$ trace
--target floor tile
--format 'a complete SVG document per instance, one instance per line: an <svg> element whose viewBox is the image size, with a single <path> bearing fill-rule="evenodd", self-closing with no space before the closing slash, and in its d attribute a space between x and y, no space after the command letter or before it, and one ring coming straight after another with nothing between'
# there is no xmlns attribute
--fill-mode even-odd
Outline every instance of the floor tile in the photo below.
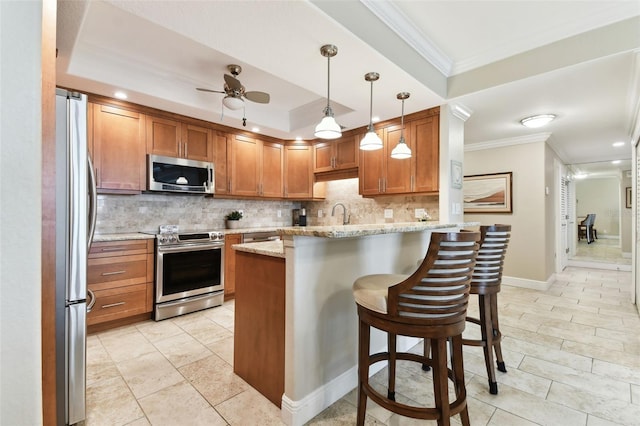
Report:
<svg viewBox="0 0 640 426"><path fill-rule="evenodd" d="M254 424L258 418L260 425L282 425L280 410L276 406L251 387L249 389L239 394L233 398L227 400L215 406L216 411L218 411L230 425L244 426Z"/></svg>
<svg viewBox="0 0 640 426"><path fill-rule="evenodd" d="M211 352L205 346L189 335L185 333L183 333L158 341L154 345L175 367L180 367L203 358L210 356Z"/></svg>
<svg viewBox="0 0 640 426"><path fill-rule="evenodd" d="M164 426L186 425L221 426L228 424L207 402L194 388L185 381L182 381L145 397L139 400L141 406L150 421L153 425Z"/></svg>
<svg viewBox="0 0 640 426"><path fill-rule="evenodd" d="M137 358L126 360L117 364L117 366L128 385L131 389L136 398L140 398L177 383L185 379L162 354L158 352L153 352L141 356Z"/></svg>
<svg viewBox="0 0 640 426"><path fill-rule="evenodd" d="M86 399L86 415L85 426L104 425L108 424L115 425L124 425L144 417L144 414L134 396L123 379L120 376L99 381L87 386Z"/></svg>
<svg viewBox="0 0 640 426"><path fill-rule="evenodd" d="M208 357L194 362L184 366L179 369L180 372L205 399L213 406L225 401L251 388L247 383L234 373L227 363L214 354Z"/></svg>

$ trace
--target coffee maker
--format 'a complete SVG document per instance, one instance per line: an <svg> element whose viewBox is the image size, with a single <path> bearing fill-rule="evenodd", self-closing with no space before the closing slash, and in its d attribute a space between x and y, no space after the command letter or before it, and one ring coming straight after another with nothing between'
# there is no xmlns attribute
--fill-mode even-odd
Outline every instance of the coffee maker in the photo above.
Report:
<svg viewBox="0 0 640 426"><path fill-rule="evenodd" d="M306 211L306 209L302 208L304 209L293 209L292 212L292 218L293 226L306 226L307 222Z"/></svg>

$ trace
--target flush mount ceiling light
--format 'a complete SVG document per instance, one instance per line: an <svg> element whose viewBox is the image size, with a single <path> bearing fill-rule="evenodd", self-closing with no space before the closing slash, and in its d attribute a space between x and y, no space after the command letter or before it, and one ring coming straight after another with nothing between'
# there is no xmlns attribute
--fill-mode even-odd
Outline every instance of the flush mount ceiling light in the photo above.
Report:
<svg viewBox="0 0 640 426"><path fill-rule="evenodd" d="M323 45L320 50L322 56L327 57L328 64L327 83L327 105L324 111L324 117L318 125L316 126L314 135L319 138L324 139L335 139L341 137L341 129L339 125L333 117L333 112L330 106L330 58L337 54L337 47L333 45Z"/></svg>
<svg viewBox="0 0 640 426"><path fill-rule="evenodd" d="M225 96L222 101L223 105L228 108L232 110L237 110L243 107L244 106L244 102L241 98L232 96Z"/></svg>
<svg viewBox="0 0 640 426"><path fill-rule="evenodd" d="M406 143L404 136L404 103L405 99L409 98L410 93L406 92L402 92L397 94L397 99L402 101L401 129L401 134L400 139L398 143L391 153L391 158L398 159L406 159L411 158L412 153L410 149Z"/></svg>
<svg viewBox="0 0 640 426"><path fill-rule="evenodd" d="M625 142L623 141L617 141L612 144L613 147L621 147L625 145Z"/></svg>
<svg viewBox="0 0 640 426"><path fill-rule="evenodd" d="M541 127L547 124L556 118L556 116L552 114L543 114L541 115L537 115L525 118L520 121L523 126L530 128L536 128Z"/></svg>
<svg viewBox="0 0 640 426"><path fill-rule="evenodd" d="M383 143L373 128L372 102L373 92L373 82L379 80L379 74L375 72L371 72L364 75L365 80L371 83L370 106L370 121L367 132L365 136L360 143L360 149L368 151L382 149Z"/></svg>

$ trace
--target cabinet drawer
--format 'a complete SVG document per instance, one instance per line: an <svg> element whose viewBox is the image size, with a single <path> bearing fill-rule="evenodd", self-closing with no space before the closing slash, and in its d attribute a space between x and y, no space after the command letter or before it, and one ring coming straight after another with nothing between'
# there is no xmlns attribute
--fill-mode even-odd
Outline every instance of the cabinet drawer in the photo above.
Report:
<svg viewBox="0 0 640 426"><path fill-rule="evenodd" d="M144 313L149 312L146 301L147 297L147 284L135 285L104 290L95 290L93 286L90 287L96 298L94 306L87 316L87 325L92 325L104 322Z"/></svg>
<svg viewBox="0 0 640 426"><path fill-rule="evenodd" d="M92 243L90 249L88 257L90 259L128 255L133 255L153 252L154 245L154 240L128 240L124 241L97 242Z"/></svg>
<svg viewBox="0 0 640 426"><path fill-rule="evenodd" d="M147 276L147 254L142 255L122 256L115 258L109 258L89 259L88 263L87 280L89 285L98 284L104 284L107 286L98 286L96 290L102 290L113 287L144 283L148 281Z"/></svg>

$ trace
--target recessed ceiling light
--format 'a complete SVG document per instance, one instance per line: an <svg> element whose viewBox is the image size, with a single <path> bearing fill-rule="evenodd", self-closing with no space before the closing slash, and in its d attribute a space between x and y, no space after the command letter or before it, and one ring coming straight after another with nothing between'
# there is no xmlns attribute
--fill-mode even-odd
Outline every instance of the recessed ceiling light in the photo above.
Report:
<svg viewBox="0 0 640 426"><path fill-rule="evenodd" d="M618 164L622 161L620 160L614 160L610 162L613 164Z"/></svg>
<svg viewBox="0 0 640 426"><path fill-rule="evenodd" d="M588 175L584 173L582 173L574 175L574 178L577 179L585 179Z"/></svg>
<svg viewBox="0 0 640 426"><path fill-rule="evenodd" d="M373 116L372 118L372 122L378 122L380 121L380 117L378 116Z"/></svg>
<svg viewBox="0 0 640 426"><path fill-rule="evenodd" d="M253 127L252 130L254 132L259 132L260 130L261 129L257 127Z"/></svg>
<svg viewBox="0 0 640 426"><path fill-rule="evenodd" d="M617 141L612 144L613 147L621 147L625 145L625 142L623 141Z"/></svg>
<svg viewBox="0 0 640 426"><path fill-rule="evenodd" d="M296 136L295 140L298 141L302 141L302 137L300 136Z"/></svg>
<svg viewBox="0 0 640 426"><path fill-rule="evenodd" d="M537 115L525 118L520 121L523 126L530 128L536 128L541 127L547 124L556 118L556 116L552 114L543 114L541 115Z"/></svg>
<svg viewBox="0 0 640 426"><path fill-rule="evenodd" d="M124 100L128 97L126 93L122 91L117 91L114 93L114 97L118 99Z"/></svg>

